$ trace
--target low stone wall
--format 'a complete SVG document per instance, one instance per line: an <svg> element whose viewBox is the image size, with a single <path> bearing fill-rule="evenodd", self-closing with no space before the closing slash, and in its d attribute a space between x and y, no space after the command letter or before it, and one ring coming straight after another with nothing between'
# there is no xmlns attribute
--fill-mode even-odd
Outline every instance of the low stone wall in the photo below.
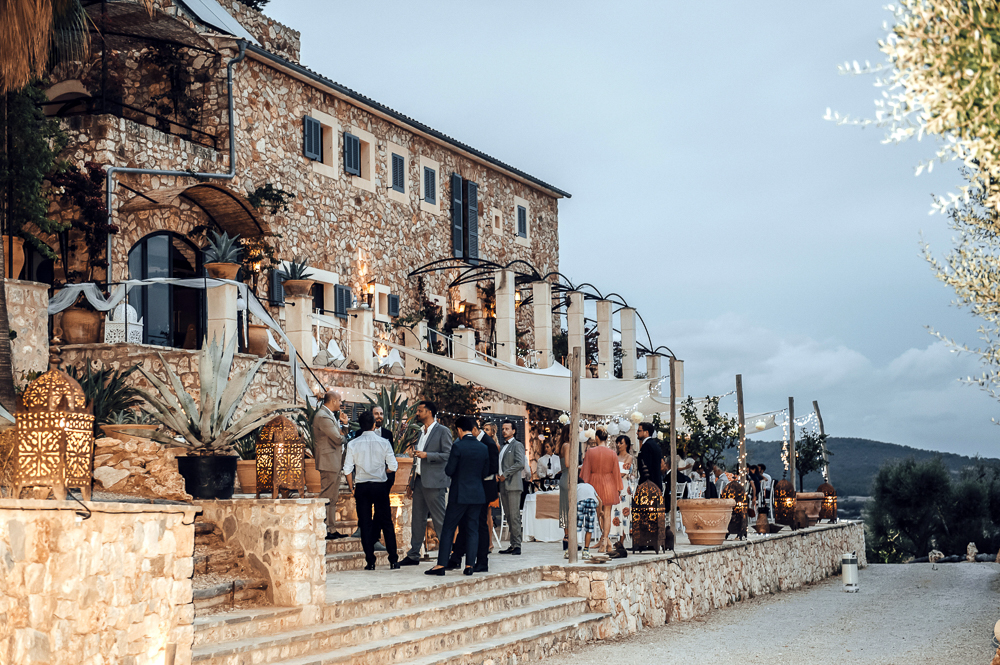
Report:
<svg viewBox="0 0 1000 665"><path fill-rule="evenodd" d="M83 508L76 501L0 500L0 662L22 665L97 665L190 662L193 641L192 564L195 507L189 506L86 502L91 516L81 520L76 513Z"/></svg>
<svg viewBox="0 0 1000 665"><path fill-rule="evenodd" d="M185 480L179 473L176 459L173 453L165 450L163 446L152 440L125 436L124 440L108 437L96 439L94 443L94 480L103 488L114 493L187 502L191 503L192 497L185 492Z"/></svg>
<svg viewBox="0 0 1000 665"><path fill-rule="evenodd" d="M635 555L613 567L595 566L560 568L546 571L545 579L568 580L574 587L573 594L588 598L590 611L611 613L609 620L602 623L595 638L604 639L631 634L645 628L675 621L690 619L754 596L797 588L823 579L840 571L842 553L857 551L860 566L866 566L863 525L859 523L844 523L835 525L825 525L756 540L727 543L718 547L674 555Z"/></svg>
<svg viewBox="0 0 1000 665"><path fill-rule="evenodd" d="M15 378L22 383L26 374L32 371L45 372L48 368L49 347L48 332L48 286L40 283L18 280L4 280L5 291L10 329L16 333L16 337L11 343Z"/></svg>
<svg viewBox="0 0 1000 665"><path fill-rule="evenodd" d="M288 607L321 606L325 601L326 572L325 567L326 499L234 499L198 502L202 510L201 520L216 524L221 529L226 544L236 544L243 549L245 560L254 570L268 581L268 600L275 605Z"/></svg>

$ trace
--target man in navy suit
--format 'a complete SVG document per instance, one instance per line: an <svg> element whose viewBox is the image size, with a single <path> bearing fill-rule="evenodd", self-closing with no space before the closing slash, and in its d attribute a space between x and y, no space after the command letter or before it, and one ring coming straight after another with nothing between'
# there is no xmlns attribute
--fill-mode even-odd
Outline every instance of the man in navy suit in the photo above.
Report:
<svg viewBox="0 0 1000 665"><path fill-rule="evenodd" d="M499 448L496 443L482 428L482 417L475 416L475 429L471 432L480 442L486 445L489 455L490 466L488 475L483 478L483 484L487 502L483 504L479 522L479 545L473 572L488 572L488 558L491 535L490 503L497 500L499 495L498 483L496 477L499 471ZM462 524L459 530L447 567L450 570L459 568L466 551L466 543L467 537Z"/></svg>
<svg viewBox="0 0 1000 665"><path fill-rule="evenodd" d="M466 558L465 575L472 575L479 544L479 523L486 497L483 481L490 471L490 459L486 445L477 440L472 433L476 426L474 419L470 416L460 416L456 421L456 428L460 438L452 444L445 472L451 479L448 503L445 515L443 532L440 539L437 565L424 574L443 576L446 570L456 529L461 522L466 538Z"/></svg>

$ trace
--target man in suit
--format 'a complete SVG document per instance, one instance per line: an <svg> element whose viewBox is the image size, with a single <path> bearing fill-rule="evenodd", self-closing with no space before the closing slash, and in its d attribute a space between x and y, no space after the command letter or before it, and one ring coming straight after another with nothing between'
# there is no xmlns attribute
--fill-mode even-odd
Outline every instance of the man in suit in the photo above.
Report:
<svg viewBox="0 0 1000 665"><path fill-rule="evenodd" d="M422 431L414 452L414 463L410 482L406 496L412 498L411 548L399 565L419 565L420 549L425 539L426 523L429 515L440 540L442 536L445 511L445 495L450 483L450 478L445 472L453 441L450 431L435 420L437 409L433 402L423 401L417 405L416 418L422 425Z"/></svg>
<svg viewBox="0 0 1000 665"><path fill-rule="evenodd" d="M504 443L499 455L500 474L497 479L501 482L499 492L502 507L508 522L510 533L510 546L498 553L520 555L522 534L520 504L522 489L522 476L526 459L524 445L515 438L516 429L512 421L506 420L502 425L501 431Z"/></svg>
<svg viewBox="0 0 1000 665"><path fill-rule="evenodd" d="M483 481L490 469L489 454L486 446L471 434L477 425L471 416L459 416L456 421L459 438L453 443L445 472L452 479L443 529L441 534L437 565L427 570L425 574L443 576L446 570L456 529L461 523L465 538L466 565L463 574L473 575L479 542L479 524L486 498Z"/></svg>
<svg viewBox="0 0 1000 665"><path fill-rule="evenodd" d="M637 426L637 437L641 443L637 459L638 467L638 485L648 480L663 491L663 475L662 470L663 456L662 449L657 439L653 437L655 429L651 423L643 422Z"/></svg>
<svg viewBox="0 0 1000 665"><path fill-rule="evenodd" d="M482 421L481 417L474 417L475 426L471 434L478 440L486 446L489 456L489 471L483 479L483 485L486 498L479 519L479 544L474 566L473 572L488 572L488 556L492 532L491 525L491 511L490 504L498 499L499 493L498 484L496 478L499 471L499 449L493 439L482 428ZM466 543L467 537L464 524L460 524L458 534L446 569L456 569L460 566L462 557L466 555Z"/></svg>
<svg viewBox="0 0 1000 665"><path fill-rule="evenodd" d="M321 477L320 497L328 499L327 512L327 540L346 537L336 531L336 509L340 490L344 437L342 426L347 424L347 413L340 412L342 398L339 392L329 391L324 394L323 404L316 412L312 424L316 465Z"/></svg>
<svg viewBox="0 0 1000 665"><path fill-rule="evenodd" d="M389 443L374 432L375 420L371 412L365 411L359 415L358 421L360 434L348 443L343 469L355 500L362 544L366 560L365 570L375 570L375 543L379 533L384 533L391 569L399 569L398 555L389 499L389 487L386 483L387 469L395 472L398 464Z"/></svg>

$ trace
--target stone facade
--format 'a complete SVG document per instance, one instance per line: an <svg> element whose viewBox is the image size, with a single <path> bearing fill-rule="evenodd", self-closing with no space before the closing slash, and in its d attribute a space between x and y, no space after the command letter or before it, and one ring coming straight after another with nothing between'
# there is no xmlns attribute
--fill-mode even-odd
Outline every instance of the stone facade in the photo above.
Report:
<svg viewBox="0 0 1000 665"><path fill-rule="evenodd" d="M325 602L326 571L325 567L326 499L301 499L255 500L240 499L236 500L200 501L203 521L214 523L221 529L226 544L237 544L243 551L245 559L255 572L268 580L268 598L276 606L296 607L305 606L318 607Z"/></svg>
<svg viewBox="0 0 1000 665"><path fill-rule="evenodd" d="M189 506L86 502L90 517L82 520L77 516L82 507L74 501L45 501L0 499L0 662L27 665L97 665L190 662L193 639L192 564L195 507Z"/></svg>
<svg viewBox="0 0 1000 665"><path fill-rule="evenodd" d="M18 383L24 383L26 375L30 372L45 372L48 368L48 286L40 283L16 280L4 280L7 309L10 329L17 334L12 343L12 356L15 377Z"/></svg>
<svg viewBox="0 0 1000 665"><path fill-rule="evenodd" d="M186 493L184 479L179 473L174 453L166 451L155 441L128 436L123 440L106 437L94 441L94 480L109 492L152 498L191 502L192 497Z"/></svg>

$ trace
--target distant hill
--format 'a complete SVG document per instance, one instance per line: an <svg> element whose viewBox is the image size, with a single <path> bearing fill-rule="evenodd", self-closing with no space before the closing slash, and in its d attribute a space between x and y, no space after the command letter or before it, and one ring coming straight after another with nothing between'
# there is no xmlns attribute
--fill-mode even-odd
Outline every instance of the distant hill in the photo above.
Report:
<svg viewBox="0 0 1000 665"><path fill-rule="evenodd" d="M901 445L864 439L831 437L828 441L828 449L833 453L830 458L830 475L832 483L840 496L866 496L870 494L871 484L879 468L887 461L913 458L919 462L939 457L947 468L956 475L965 467L976 463L978 459L955 454L923 450ZM761 441L747 440L747 464L765 463L768 473L778 480L784 471L781 459L781 441ZM805 488L812 492L823 481L819 472L806 476ZM727 452L726 461L730 469L736 462L736 450ZM982 462L1000 465L1000 459L978 458Z"/></svg>

